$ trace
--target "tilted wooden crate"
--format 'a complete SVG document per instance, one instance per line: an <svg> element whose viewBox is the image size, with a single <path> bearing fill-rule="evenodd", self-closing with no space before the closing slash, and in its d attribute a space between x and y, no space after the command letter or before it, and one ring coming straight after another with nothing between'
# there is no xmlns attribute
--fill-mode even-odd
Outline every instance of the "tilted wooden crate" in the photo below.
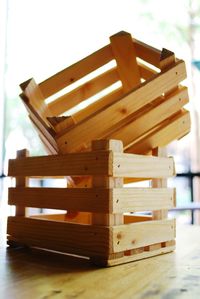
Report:
<svg viewBox="0 0 200 299"><path fill-rule="evenodd" d="M16 188L9 188L9 205L16 205L16 216L8 217L8 238L10 246L19 244L89 257L94 263L111 266L152 256L173 251L175 244L175 220L167 218L167 210L173 208L175 204L175 193L174 189L167 188L166 179L175 174L173 158L138 155L123 153L123 145L121 141L111 140L97 140L92 143L92 151L87 152L35 157L26 157L26 150L19 151L17 158L9 161L9 175L16 178ZM34 177L42 177L69 176L92 176L92 185L88 188L33 188L28 186L27 178ZM74 211L74 216L66 214L27 216L27 207L57 209ZM126 188L122 186L124 178L148 179L152 180L152 187L146 188ZM131 214L126 214L132 212L141 212L148 211L153 212L150 216Z"/></svg>
<svg viewBox="0 0 200 299"><path fill-rule="evenodd" d="M118 139L123 141L125 151L131 153L146 154L154 148L167 145L172 141L181 138L190 131L190 121L189 112L182 107L188 102L187 88L179 84L186 78L185 62L176 58L173 52L165 49L161 51L131 37L130 33L120 32L110 37L110 43L103 48L38 84L32 79L21 84L22 92L21 97L29 112L29 116L37 129L44 145L50 154L76 152L90 149L92 139ZM62 96L58 93L62 91Z"/></svg>

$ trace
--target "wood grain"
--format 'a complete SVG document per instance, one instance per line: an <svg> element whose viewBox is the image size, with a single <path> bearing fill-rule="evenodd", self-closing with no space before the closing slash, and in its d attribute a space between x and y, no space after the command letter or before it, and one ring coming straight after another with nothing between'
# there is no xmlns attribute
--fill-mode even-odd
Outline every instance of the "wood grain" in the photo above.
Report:
<svg viewBox="0 0 200 299"><path fill-rule="evenodd" d="M175 175L175 170L173 158L165 158L149 156L138 155L130 154L122 153L124 154L117 153L113 153L113 175L117 177L125 177L148 178L166 178Z"/></svg>
<svg viewBox="0 0 200 299"><path fill-rule="evenodd" d="M14 159L9 160L9 164L8 175L16 177L17 176L49 176L51 177L55 176L78 175L90 175L94 174L111 175L112 173L112 168L110 162L110 157L111 153L108 151L103 152L99 151L99 152L77 153L62 155L43 156Z"/></svg>
<svg viewBox="0 0 200 299"><path fill-rule="evenodd" d="M92 139L96 139L101 138L105 135L108 130L127 117L131 114L135 112L145 105L149 103L166 91L175 87L178 83L184 79L186 75L185 70L185 64L181 61L169 70L155 76L154 79L148 81L141 84L141 87L133 91L117 102L96 115L95 116L80 124L62 136L56 139L61 152L71 152L75 150L83 143L89 144ZM103 121L109 119L109 122ZM66 142L68 143L66 147ZM110 117L112 114L112 118ZM99 125L101 122L101 126Z"/></svg>
<svg viewBox="0 0 200 299"><path fill-rule="evenodd" d="M57 92L62 89L74 82L85 76L89 73L93 71L112 60L113 58L111 50L110 45L108 45L104 47L95 52L65 69L61 71L44 81L39 84L41 90L44 97L45 98L46 98Z"/></svg>
<svg viewBox="0 0 200 299"><path fill-rule="evenodd" d="M87 225L75 224L64 222L45 220L29 218L19 217L8 217L8 227L7 234L13 236L21 242L30 246L36 246L42 248L50 249L59 251L85 255L92 255L97 254L104 255L108 254L109 250L112 241L109 237L109 229L106 227L102 227Z"/></svg>

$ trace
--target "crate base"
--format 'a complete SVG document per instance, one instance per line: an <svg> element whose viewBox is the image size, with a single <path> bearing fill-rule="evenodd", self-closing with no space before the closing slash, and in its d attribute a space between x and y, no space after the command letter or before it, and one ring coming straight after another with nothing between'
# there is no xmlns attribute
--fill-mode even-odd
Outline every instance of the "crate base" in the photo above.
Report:
<svg viewBox="0 0 200 299"><path fill-rule="evenodd" d="M104 257L100 256L94 256L90 257L90 262L95 265L103 267L110 267L115 266L126 263L137 261L151 257L164 254L169 253L175 250L175 240L171 240L171 241L154 244L151 245L146 247L143 247L121 253L114 254L111 258ZM36 247L27 245L29 244L24 244L24 242L17 239L11 236L7 236L7 244L10 248L19 249L34 249L36 248L43 251L48 251L50 250L46 249ZM69 255L68 253L64 253L62 252L54 251L54 253L70 256ZM76 255L77 258L85 258L87 257L83 256Z"/></svg>
<svg viewBox="0 0 200 299"><path fill-rule="evenodd" d="M118 265L131 262L137 261L151 257L168 253L173 252L175 249L175 240L171 240L173 241L163 242L166 243L166 247L162 247L164 243L154 244L148 247L153 247L148 250L148 251L144 248L138 248L133 250L133 254L129 255L125 255L128 253L126 252L125 251L124 256L120 257L114 257L111 259L104 259L101 257L93 257L91 258L91 262L99 266L109 267ZM157 246L161 248L156 248Z"/></svg>
<svg viewBox="0 0 200 299"><path fill-rule="evenodd" d="M83 256L89 258L93 264L100 266L108 267L139 260L150 257L170 252L175 249L175 240L168 241L164 241L164 239L158 243L145 245L142 247L131 249L125 251L113 253L109 255L105 252L101 251L95 254L95 250L91 250L87 251L78 250L78 246L74 249L59 241L62 240L62 234L58 240L58 244L52 244L52 242L49 243L48 238L52 235L49 232L45 243L43 239L42 241L40 234L37 234L37 228L41 226L41 224L50 224L49 230L51 231L55 225L59 225L59 229L56 234L59 233L60 228L62 227L62 223L68 226L64 213L57 215L41 215L30 217L30 221L26 218L17 217L13 217L15 222L13 226L8 231L7 244L12 248L36 248L41 250L50 251L48 250L67 255L74 254L83 257ZM84 220L86 223L82 226L78 225L79 229L84 228L85 224L90 230L89 234L96 234L96 230L86 224L89 218L84 216ZM133 220L136 221L134 216L130 216L128 223L133 222L129 220ZM79 235L78 240L82 237L84 242L83 230ZM95 243L93 237L91 241L90 239L90 244ZM35 227L37 221L39 225L35 230ZM102 235L98 235L97 240ZM8 220L8 228L10 222ZM54 221L49 223L49 220ZM26 227L24 232L23 227ZM86 233L85 238L88 238ZM34 220L35 217L36 222Z"/></svg>

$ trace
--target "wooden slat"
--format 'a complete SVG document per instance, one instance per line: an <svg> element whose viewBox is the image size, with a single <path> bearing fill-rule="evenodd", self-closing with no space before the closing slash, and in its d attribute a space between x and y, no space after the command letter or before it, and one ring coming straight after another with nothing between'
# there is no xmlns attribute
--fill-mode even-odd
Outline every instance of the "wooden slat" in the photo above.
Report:
<svg viewBox="0 0 200 299"><path fill-rule="evenodd" d="M151 78L158 73L159 72L157 72L149 67L139 62L138 61L138 65L140 73L140 77L146 80L147 80Z"/></svg>
<svg viewBox="0 0 200 299"><path fill-rule="evenodd" d="M110 37L112 51L115 59L117 63L117 70L119 74L119 76L121 80L124 92L128 92L129 91L136 86L140 85L140 74L139 69L137 64L135 50L131 35L126 32L122 31Z"/></svg>
<svg viewBox="0 0 200 299"><path fill-rule="evenodd" d="M77 123L78 123L88 118L89 118L96 113L111 105L115 102L120 98L121 98L124 93L122 88L118 88L107 95L103 97L97 101L91 104L90 105L74 114L73 116Z"/></svg>
<svg viewBox="0 0 200 299"><path fill-rule="evenodd" d="M37 112L44 122L46 123L46 118L52 116L53 116L50 109L49 108L44 101L44 98L42 93L41 92L40 88L33 78L25 82L20 85L23 91L23 94L27 97L29 105L32 107L33 107L34 111Z"/></svg>
<svg viewBox="0 0 200 299"><path fill-rule="evenodd" d="M29 114L29 116L34 125L37 129L44 137L49 144L49 145L55 149L55 150L57 154L58 150L56 142L54 138L55 134L55 132L52 127L49 126L49 122L46 120L44 121L40 116L29 103L29 101L27 97L22 93L20 96Z"/></svg>
<svg viewBox="0 0 200 299"><path fill-rule="evenodd" d="M172 88L176 86L181 81L185 78L186 74L184 62L180 62L173 67L169 70L157 75L151 80L142 84L141 87L133 91L117 102L107 108L93 117L82 123L78 125L74 128L62 136L57 139L58 146L62 153L75 151L82 143L90 143L92 139L96 139L104 137L109 128L113 127L121 121L158 97L163 93ZM66 147L66 142L68 143Z"/></svg>
<svg viewBox="0 0 200 299"><path fill-rule="evenodd" d="M161 51L155 48L140 41L136 39L133 39L133 41L135 48L137 57L138 57L147 62L159 68L160 66L160 59Z"/></svg>
<svg viewBox="0 0 200 299"><path fill-rule="evenodd" d="M91 219L92 213L86 212L67 211L66 213L58 214L39 214L30 216L31 218L36 219L46 220L61 221L65 222L70 223L84 224L91 225Z"/></svg>
<svg viewBox="0 0 200 299"><path fill-rule="evenodd" d="M9 192L8 196L10 205L19 205L23 207L29 207L66 210L70 209L74 211L106 213L124 213L129 212L150 211L160 209L172 209L175 205L175 189L159 188L116 188L112 189L92 188L82 189L76 188L71 189L69 188L25 188L21 187L19 188L9 188Z"/></svg>
<svg viewBox="0 0 200 299"><path fill-rule="evenodd" d="M119 80L119 78L116 67L115 67L89 81L70 92L60 97L48 104L49 107L53 114L57 116L72 108L80 103L96 94L102 90L113 84L117 81Z"/></svg>
<svg viewBox="0 0 200 299"><path fill-rule="evenodd" d="M69 117L61 117L62 119L61 121L56 124L56 122L53 126L56 133L57 134L58 134L64 130L66 130L71 129L74 125L75 127L76 122L74 118L71 116L67 116ZM52 122L52 118L50 119L48 118L49 121ZM58 119L60 118L59 116ZM57 117L56 118L57 120Z"/></svg>
<svg viewBox="0 0 200 299"><path fill-rule="evenodd" d="M156 243L168 241L175 239L175 222L173 219L171 220L146 221L145 222L137 223L130 224L113 227L113 251L116 252L120 252L120 251L132 249L150 245Z"/></svg>
<svg viewBox="0 0 200 299"><path fill-rule="evenodd" d="M8 176L48 176L53 177L51 176L82 175L91 175L95 174L104 175L112 175L111 161L110 157L111 153L109 152L103 152L97 152L77 153L62 155L58 155L35 157L23 158L17 159L13 159L9 160L9 165Z"/></svg>
<svg viewBox="0 0 200 299"><path fill-rule="evenodd" d="M188 103L189 99L188 95L187 88L181 88L169 96L164 99L160 104L152 108L152 109L135 120L131 121L131 122L107 137L108 138L123 140L124 147L126 148L130 146L132 142L166 119L170 117L179 111L184 105Z"/></svg>
<svg viewBox="0 0 200 299"><path fill-rule="evenodd" d="M113 213L120 212L124 213L128 212L132 212L151 211L164 208L169 209L173 208L175 205L175 189L163 188L114 188L113 191Z"/></svg>
<svg viewBox="0 0 200 299"><path fill-rule="evenodd" d="M137 249L137 248L130 251L134 253L131 255L126 256L126 254L124 257L116 259L104 260L100 261L100 265L109 266L114 266L118 265L135 261L148 258L151 257L164 254L171 252L175 250L175 245L168 245L170 246L162 247L160 248L155 250L149 251L144 251L143 252L142 247Z"/></svg>
<svg viewBox="0 0 200 299"><path fill-rule="evenodd" d="M74 82L85 76L91 72L102 66L107 63L113 59L112 51L111 50L110 45L107 45L99 50L83 59L76 63L59 72L53 76L42 82L39 85L43 95L45 99L46 98L57 92L62 89Z"/></svg>
<svg viewBox="0 0 200 299"><path fill-rule="evenodd" d="M9 194L8 196L10 205L18 205L26 207L44 208L51 209L71 210L75 211L90 212L109 213L109 210L112 214L112 202L111 198L112 194L111 190L108 189L94 188L38 188L9 188Z"/></svg>
<svg viewBox="0 0 200 299"><path fill-rule="evenodd" d="M123 224L123 214L121 213L115 214L111 214L111 210L107 213L93 213L92 217L92 221L93 225L102 225L107 226ZM92 181L92 186L96 188L102 189L103 188L123 188L123 178L112 177L97 175L99 176L93 176ZM94 140L92 143L92 149L94 152L96 151L103 150L101 151L111 150L112 152L123 153L123 143L119 140ZM123 255L123 252L122 254L119 255Z"/></svg>
<svg viewBox="0 0 200 299"><path fill-rule="evenodd" d="M28 186L28 178L23 176L16 178L16 188L21 188L19 187L26 188L24 187ZM26 206L21 205L23 206L17 204L16 207L15 215L18 216L27 216L27 211ZM28 150L24 149L22 150L17 151L17 158L23 158L29 156L29 154Z"/></svg>
<svg viewBox="0 0 200 299"><path fill-rule="evenodd" d="M154 211L153 211L152 215L154 220L159 220L168 218L168 210L166 209L158 209ZM157 179L153 179L151 183L152 188L167 188L167 179L165 178L155 178ZM152 150L152 155L158 157L167 157L167 151L166 147L157 147Z"/></svg>
<svg viewBox="0 0 200 299"><path fill-rule="evenodd" d="M165 146L174 140L180 139L188 133L189 133L191 124L190 115L188 111L184 109L170 119L165 121L157 128L151 132L141 140L135 143L127 149L126 150L127 153L144 154L148 153L151 149L156 147L159 146Z"/></svg>
<svg viewBox="0 0 200 299"><path fill-rule="evenodd" d="M175 175L174 163L173 158L162 158L150 156L146 156L130 154L113 153L113 176L120 177L124 177L147 178L166 178Z"/></svg>
<svg viewBox="0 0 200 299"><path fill-rule="evenodd" d="M16 239L27 245L33 246L65 252L78 254L85 255L92 255L96 254L101 255L107 255L112 244L112 239L109 238L109 228L105 227L101 227L88 225L83 225L54 221L35 219L31 218L17 217L8 217L8 227L7 234L12 236Z"/></svg>

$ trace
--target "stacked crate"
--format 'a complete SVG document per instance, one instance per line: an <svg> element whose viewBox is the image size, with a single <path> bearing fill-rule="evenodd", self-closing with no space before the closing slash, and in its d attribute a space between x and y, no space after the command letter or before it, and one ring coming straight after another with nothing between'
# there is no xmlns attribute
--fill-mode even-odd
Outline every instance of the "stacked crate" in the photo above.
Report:
<svg viewBox="0 0 200 299"><path fill-rule="evenodd" d="M175 222L167 218L167 210L175 206L175 190L167 188L167 178L175 174L173 158L166 158L165 146L175 139L179 139L190 131L190 113L182 107L188 102L187 88L179 84L186 78L185 63L176 58L173 52L164 49L160 51L133 38L127 32L120 32L110 38L110 44L37 85L33 78L21 84L22 92L21 97L44 145L50 155L42 157L27 157L26 151L19 152L17 159L9 161L9 175L16 178L16 188L9 189L9 203L16 206L16 216L8 219L8 236L10 244L17 243L86 256L98 264L113 265L167 252L174 250ZM27 186L26 179L33 176L48 177L64 176L68 178L68 188L32 188ZM46 208L66 210L68 212L61 215L47 215L27 217L26 207ZM152 180L151 188L127 188L123 184L145 179ZM127 214L144 211L152 212L150 216Z"/></svg>

